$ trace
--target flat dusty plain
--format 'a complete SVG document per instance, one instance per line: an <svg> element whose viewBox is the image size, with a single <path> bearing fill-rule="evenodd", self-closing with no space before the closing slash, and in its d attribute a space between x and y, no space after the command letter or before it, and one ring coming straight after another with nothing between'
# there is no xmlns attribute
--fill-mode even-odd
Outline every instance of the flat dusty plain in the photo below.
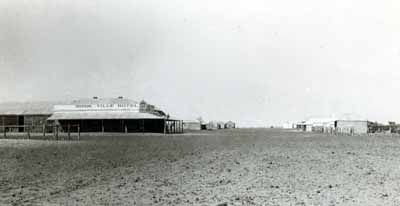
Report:
<svg viewBox="0 0 400 206"><path fill-rule="evenodd" d="M177 135L117 135L82 137L82 141L10 140L0 139L0 205L220 205L307 205L400 205L400 137L354 136L334 136L270 129L237 129Z"/></svg>

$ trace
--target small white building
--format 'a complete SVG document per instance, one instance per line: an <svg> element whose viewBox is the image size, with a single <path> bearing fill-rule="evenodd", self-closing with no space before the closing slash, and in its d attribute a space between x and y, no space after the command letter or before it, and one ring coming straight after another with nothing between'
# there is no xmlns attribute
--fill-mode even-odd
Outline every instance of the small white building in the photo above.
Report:
<svg viewBox="0 0 400 206"><path fill-rule="evenodd" d="M335 121L335 126L336 132L340 133L353 134L367 134L368 132L368 121L366 120L339 120Z"/></svg>
<svg viewBox="0 0 400 206"><path fill-rule="evenodd" d="M201 123L199 121L193 120L185 120L187 121L183 121L183 129L186 130L201 130Z"/></svg>

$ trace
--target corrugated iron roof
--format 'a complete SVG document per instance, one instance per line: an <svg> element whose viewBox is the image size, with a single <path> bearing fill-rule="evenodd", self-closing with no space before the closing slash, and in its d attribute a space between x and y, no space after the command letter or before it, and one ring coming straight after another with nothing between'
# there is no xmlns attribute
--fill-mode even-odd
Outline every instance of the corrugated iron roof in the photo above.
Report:
<svg viewBox="0 0 400 206"><path fill-rule="evenodd" d="M0 115L27 115L32 114L39 115L49 115L53 113L53 109L54 105L60 104L64 104L67 102L45 101L37 101L35 102L10 102L0 103Z"/></svg>
<svg viewBox="0 0 400 206"><path fill-rule="evenodd" d="M20 102L6 102L0 103L0 115L27 115L31 114L38 115L49 115L53 113L53 109L55 105L73 105L80 104L84 105L91 104L138 104L138 102L130 99L124 98L99 98L97 99L89 98L80 99L71 101L42 101Z"/></svg>
<svg viewBox="0 0 400 206"><path fill-rule="evenodd" d="M92 119L164 119L164 117L158 116L148 113L133 112L115 111L78 111L74 112L56 112L48 119L51 120L71 120Z"/></svg>
<svg viewBox="0 0 400 206"><path fill-rule="evenodd" d="M73 100L71 103L72 104L80 104L84 105L93 104L139 104L139 102L126 98L96 98L98 99L90 98L84 98L82 99Z"/></svg>

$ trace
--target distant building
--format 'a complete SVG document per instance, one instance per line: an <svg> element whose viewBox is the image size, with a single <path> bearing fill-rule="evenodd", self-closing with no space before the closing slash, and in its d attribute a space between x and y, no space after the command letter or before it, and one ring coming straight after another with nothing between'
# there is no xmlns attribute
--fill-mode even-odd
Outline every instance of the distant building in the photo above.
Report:
<svg viewBox="0 0 400 206"><path fill-rule="evenodd" d="M207 125L206 128L207 126L207 130L217 130L218 128L218 123L214 121L210 121Z"/></svg>
<svg viewBox="0 0 400 206"><path fill-rule="evenodd" d="M199 130L203 129L201 127L201 123L198 121L194 120L192 121L183 121L183 129L186 130Z"/></svg>
<svg viewBox="0 0 400 206"><path fill-rule="evenodd" d="M207 130L208 128L207 129L208 125L207 123L201 123L201 130Z"/></svg>
<svg viewBox="0 0 400 206"><path fill-rule="evenodd" d="M225 123L224 128L227 129L231 129L236 128L236 126L235 122L231 121L229 121Z"/></svg>
<svg viewBox="0 0 400 206"><path fill-rule="evenodd" d="M224 129L225 127L225 123L221 121L217 122L217 128L220 129Z"/></svg>
<svg viewBox="0 0 400 206"><path fill-rule="evenodd" d="M5 126L9 126L8 131L15 132L23 132L27 129L23 125L42 125L46 123L48 118L53 114L53 109L54 105L59 104L64 102L46 101L39 101L35 102L12 102L0 103L0 127L2 125L1 132ZM36 128L32 126L31 131L41 130L42 126Z"/></svg>
<svg viewBox="0 0 400 206"><path fill-rule="evenodd" d="M307 120L297 123L296 126L297 129L300 130L308 132L325 132L330 130L332 131L334 127L335 118L311 118Z"/></svg>
<svg viewBox="0 0 400 206"><path fill-rule="evenodd" d="M368 121L366 120L336 120L335 123L335 128L336 132L340 133L357 134L367 134L368 132Z"/></svg>

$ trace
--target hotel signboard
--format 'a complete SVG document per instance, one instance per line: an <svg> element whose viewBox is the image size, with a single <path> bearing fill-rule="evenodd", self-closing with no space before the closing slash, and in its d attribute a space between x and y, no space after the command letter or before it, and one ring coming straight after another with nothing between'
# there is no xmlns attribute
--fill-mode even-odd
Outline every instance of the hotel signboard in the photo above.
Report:
<svg viewBox="0 0 400 206"><path fill-rule="evenodd" d="M139 104L135 103L137 104L86 104L66 105L55 105L54 107L54 111L124 111L139 112Z"/></svg>

